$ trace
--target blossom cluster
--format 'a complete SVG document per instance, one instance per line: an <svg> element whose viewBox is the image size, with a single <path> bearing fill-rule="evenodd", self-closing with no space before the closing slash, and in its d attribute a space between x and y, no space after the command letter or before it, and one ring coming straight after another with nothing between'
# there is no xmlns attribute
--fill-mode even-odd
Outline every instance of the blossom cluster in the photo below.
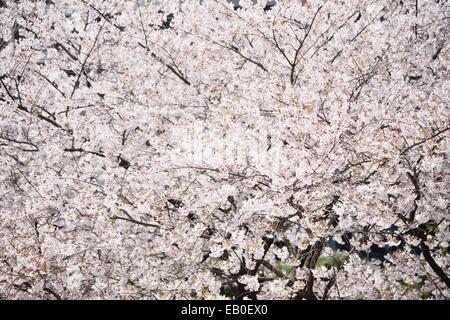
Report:
<svg viewBox="0 0 450 320"><path fill-rule="evenodd" d="M444 1L353 0L349 1L305 0L280 0L271 7L264 1L239 0L239 7L224 0L145 1L91 0L31 1L0 1L0 258L0 298L81 299L450 299L450 221L448 211L449 162L449 5Z"/></svg>

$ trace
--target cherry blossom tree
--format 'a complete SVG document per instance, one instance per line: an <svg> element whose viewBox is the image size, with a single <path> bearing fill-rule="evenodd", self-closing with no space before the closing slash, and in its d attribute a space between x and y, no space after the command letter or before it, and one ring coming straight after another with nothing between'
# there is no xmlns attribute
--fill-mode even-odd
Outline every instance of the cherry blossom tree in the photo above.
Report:
<svg viewBox="0 0 450 320"><path fill-rule="evenodd" d="M0 297L6 299L34 298L76 299L450 299L450 274L448 195L449 16L447 1L363 0L344 1L304 0L279 1L273 6L241 0L238 7L224 0L147 1L89 0L38 1L0 0L0 277Z"/></svg>

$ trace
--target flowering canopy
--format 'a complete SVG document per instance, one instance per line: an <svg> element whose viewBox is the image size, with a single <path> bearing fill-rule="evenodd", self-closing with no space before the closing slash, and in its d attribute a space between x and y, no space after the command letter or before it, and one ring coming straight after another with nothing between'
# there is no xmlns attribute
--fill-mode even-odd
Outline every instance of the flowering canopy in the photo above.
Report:
<svg viewBox="0 0 450 320"><path fill-rule="evenodd" d="M448 4L444 1L359 0L347 1L305 0L280 1L272 7L241 0L238 8L223 0L149 2L109 0L19 1L0 1L0 271L0 298L233 299L441 299L450 298L448 188L448 119L449 91Z"/></svg>

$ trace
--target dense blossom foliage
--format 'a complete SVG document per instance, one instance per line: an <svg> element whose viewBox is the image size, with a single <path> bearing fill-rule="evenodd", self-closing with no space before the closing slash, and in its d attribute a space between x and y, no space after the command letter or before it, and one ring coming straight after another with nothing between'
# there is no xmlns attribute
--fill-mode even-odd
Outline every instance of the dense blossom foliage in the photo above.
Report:
<svg viewBox="0 0 450 320"><path fill-rule="evenodd" d="M87 0L35 1L0 1L0 297L11 299L25 298L196 299L449 299L450 273L448 197L449 21L450 7L446 1L358 0L349 1L303 0L280 1L272 7L241 0L237 7L224 0L149 1Z"/></svg>

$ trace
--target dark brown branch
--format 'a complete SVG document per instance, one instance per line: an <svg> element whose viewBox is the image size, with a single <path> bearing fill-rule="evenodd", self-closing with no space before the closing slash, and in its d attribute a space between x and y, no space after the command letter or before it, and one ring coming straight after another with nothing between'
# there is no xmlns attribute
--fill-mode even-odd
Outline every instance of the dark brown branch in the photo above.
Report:
<svg viewBox="0 0 450 320"><path fill-rule="evenodd" d="M250 273L250 275L254 275L253 276L257 274L260 267L268 251L273 243L273 238L265 238L264 241L265 241L264 246L264 253L261 259L256 261L255 267Z"/></svg>
<svg viewBox="0 0 450 320"><path fill-rule="evenodd" d="M54 296L57 300L61 300L61 296L58 294L53 290L50 288L46 287L42 289L44 290L42 291L44 291Z"/></svg>
<svg viewBox="0 0 450 320"><path fill-rule="evenodd" d="M447 275L442 269L436 262L433 258L431 254L430 249L423 239L420 244L422 251L422 253L426 261L432 269L447 286L449 289L450 287L450 279Z"/></svg>
<svg viewBox="0 0 450 320"><path fill-rule="evenodd" d="M312 29L317 16L324 5L327 1L327 0L316 10L316 11L312 19L310 24L309 24L304 36L295 52L294 58L293 62L291 66L290 78L291 84L295 84L298 78L299 74L298 73L296 77L295 74L295 70L298 63L298 57L302 48L308 37Z"/></svg>
<svg viewBox="0 0 450 320"><path fill-rule="evenodd" d="M41 114L37 114L36 116L41 119L51 124L56 127L64 130L66 131L68 130L63 129L61 125L55 121L49 118L44 116ZM18 98L13 96L7 87L3 80L3 77L5 76L0 76L0 81L5 89L7 94L11 99L14 103ZM21 104L21 99L17 108L29 114L34 115L34 113L29 110Z"/></svg>
<svg viewBox="0 0 450 320"><path fill-rule="evenodd" d="M191 84L181 72L177 71L177 68L169 64L164 62L162 58L158 57L155 53L151 52L149 48L141 43L139 41L138 45L150 52L151 56L156 60L165 66L181 80L187 85L190 86Z"/></svg>
<svg viewBox="0 0 450 320"><path fill-rule="evenodd" d="M285 276L284 274L269 263L268 261L261 259L261 264L269 270L273 272L276 275L281 278L284 278Z"/></svg>
<svg viewBox="0 0 450 320"><path fill-rule="evenodd" d="M6 77L6 75L2 75L1 77L0 75L0 81L3 86L5 89L7 94L13 102L14 101L17 99L17 98L13 96L6 85L3 80L4 77Z"/></svg>
<svg viewBox="0 0 450 320"><path fill-rule="evenodd" d="M114 220L122 220L130 222L136 224L144 226L151 227L160 228L160 226L159 225L142 222L134 219L123 217L116 216L112 216L111 219Z"/></svg>
<svg viewBox="0 0 450 320"><path fill-rule="evenodd" d="M378 18L379 14L385 10L386 8L387 7L383 7L370 21L370 22L361 29L353 38L349 41L350 43L357 39L370 25Z"/></svg>
<svg viewBox="0 0 450 320"><path fill-rule="evenodd" d="M44 116L41 114L37 114L37 117L51 124L56 127L64 130L66 131L68 130L63 129L61 125L55 121L49 118ZM33 113L24 108L25 109L20 109L26 111L31 114L33 114Z"/></svg>
<svg viewBox="0 0 450 320"><path fill-rule="evenodd" d="M402 155L406 153L412 149L426 142L435 138L441 134L445 132L450 129L450 127L448 127L441 130L440 130L431 136L427 138L415 143L403 150L400 154Z"/></svg>
<svg viewBox="0 0 450 320"><path fill-rule="evenodd" d="M329 292L336 282L336 275L333 275L333 276L329 281L325 287L324 292L322 298L322 300L326 300L328 296Z"/></svg>
<svg viewBox="0 0 450 320"><path fill-rule="evenodd" d="M84 0L80 0L87 6L88 6L96 12L109 23L113 25L116 28L122 32L125 30L125 27L118 25L114 23L103 13L98 9Z"/></svg>
<svg viewBox="0 0 450 320"><path fill-rule="evenodd" d="M305 288L297 292L293 299L296 300L306 299L307 300L317 300L317 298L314 293L313 291L314 277L311 270L310 269L308 276L307 283Z"/></svg>
<svg viewBox="0 0 450 320"><path fill-rule="evenodd" d="M62 150L65 152L83 152L95 155L100 157L105 158L105 155L102 153L101 152L89 151L82 148L66 148Z"/></svg>
<svg viewBox="0 0 450 320"><path fill-rule="evenodd" d="M78 61L78 58L71 53L65 46L58 42L57 42L52 46L56 49L60 48L64 50L63 51L67 53L72 60L77 61Z"/></svg>
<svg viewBox="0 0 450 320"><path fill-rule="evenodd" d="M38 146L31 142L27 141L21 141L11 138L10 138L3 136L0 135L0 139L2 139L11 142L21 144L25 144L33 147L35 149L33 150L25 149L21 149L22 151L26 151L35 152L39 151L39 150Z"/></svg>
<svg viewBox="0 0 450 320"><path fill-rule="evenodd" d="M272 30L272 33L275 46L280 52L287 61L290 66L292 67L293 64L287 56L284 50L285 49L282 49L278 42L276 38L275 32L276 31Z"/></svg>
<svg viewBox="0 0 450 320"><path fill-rule="evenodd" d="M230 47L226 47L231 50L231 51L236 53L247 61L248 61L254 64L266 72L268 72L268 71L261 63L254 60L242 54L236 46L232 45L228 46Z"/></svg>
<svg viewBox="0 0 450 320"><path fill-rule="evenodd" d="M82 64L80 72L79 72L70 96L71 99L79 85L81 75L84 73L84 69L86 64L96 45L100 34L104 26L104 23L100 28L95 37L94 42L92 46L86 56Z"/></svg>
<svg viewBox="0 0 450 320"><path fill-rule="evenodd" d="M411 182L413 183L414 187L414 192L416 196L414 200L414 207L411 211L408 218L408 222L411 223L413 222L415 218L415 214L418 208L417 202L421 199L421 194L419 182L418 177L418 173L416 169L415 167L413 170L413 174L407 171L407 175Z"/></svg>
<svg viewBox="0 0 450 320"><path fill-rule="evenodd" d="M66 96L57 86L55 82L51 81L50 80L49 78L44 75L39 72L36 72L37 74L43 78L51 85L65 98Z"/></svg>

